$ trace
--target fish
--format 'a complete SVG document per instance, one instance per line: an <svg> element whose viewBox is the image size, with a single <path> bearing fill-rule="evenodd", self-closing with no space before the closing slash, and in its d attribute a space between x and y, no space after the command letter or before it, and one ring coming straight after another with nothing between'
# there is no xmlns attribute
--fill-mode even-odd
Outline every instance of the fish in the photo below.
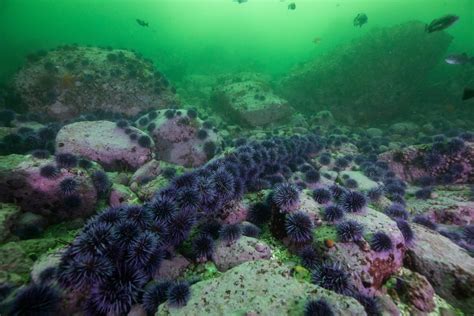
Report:
<svg viewBox="0 0 474 316"><path fill-rule="evenodd" d="M296 4L293 2L288 5L288 10L295 10L296 8Z"/></svg>
<svg viewBox="0 0 474 316"><path fill-rule="evenodd" d="M449 64L457 65L474 64L474 57L470 57L465 53L461 53L463 54L454 54L450 55L445 58L445 62Z"/></svg>
<svg viewBox="0 0 474 316"><path fill-rule="evenodd" d="M137 19L136 18L136 22L141 26L144 27L148 27L149 25L149 23L144 21L145 20Z"/></svg>
<svg viewBox="0 0 474 316"><path fill-rule="evenodd" d="M321 38L320 37L316 37L313 39L313 43L315 44L319 44L321 42Z"/></svg>
<svg viewBox="0 0 474 316"><path fill-rule="evenodd" d="M458 16L450 14L444 16L437 19L434 19L430 24L425 26L425 32L430 33L443 30L449 27L459 20L459 16Z"/></svg>
<svg viewBox="0 0 474 316"><path fill-rule="evenodd" d="M249 0L232 0L235 2L239 3L240 4L245 3Z"/></svg>
<svg viewBox="0 0 474 316"><path fill-rule="evenodd" d="M360 13L355 17L353 22L354 26L358 26L361 27L368 22L368 18L366 14L364 13Z"/></svg>
<svg viewBox="0 0 474 316"><path fill-rule="evenodd" d="M463 92L462 100L464 101L469 99L474 98L474 89L470 88L465 88Z"/></svg>

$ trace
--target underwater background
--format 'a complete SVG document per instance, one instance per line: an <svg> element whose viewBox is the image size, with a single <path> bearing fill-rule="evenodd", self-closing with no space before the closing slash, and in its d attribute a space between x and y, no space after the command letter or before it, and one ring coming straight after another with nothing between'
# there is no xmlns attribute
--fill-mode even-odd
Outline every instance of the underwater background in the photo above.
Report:
<svg viewBox="0 0 474 316"><path fill-rule="evenodd" d="M472 315L474 310L474 33L474 0L0 0L0 315L104 315L108 316L189 315Z"/></svg>

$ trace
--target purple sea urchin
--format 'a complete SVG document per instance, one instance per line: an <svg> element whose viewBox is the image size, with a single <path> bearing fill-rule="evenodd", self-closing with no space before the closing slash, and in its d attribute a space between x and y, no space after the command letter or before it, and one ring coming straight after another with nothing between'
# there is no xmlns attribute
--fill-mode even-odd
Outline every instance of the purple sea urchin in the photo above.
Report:
<svg viewBox="0 0 474 316"><path fill-rule="evenodd" d="M382 232L378 231L380 232L377 232L373 235L371 240L370 243L372 249L377 252L389 251L393 249L393 244L390 237L386 233Z"/></svg>
<svg viewBox="0 0 474 316"><path fill-rule="evenodd" d="M339 223L336 227L336 231L339 239L343 242L350 242L350 241L354 242L358 241L362 238L364 230L362 225L359 223L353 220L349 220L344 222Z"/></svg>
<svg viewBox="0 0 474 316"><path fill-rule="evenodd" d="M295 210L299 204L299 191L295 185L288 183L284 183L277 185L273 191L272 197L272 201L281 211L288 212Z"/></svg>
<svg viewBox="0 0 474 316"><path fill-rule="evenodd" d="M347 212L352 212L350 213L358 212L362 211L365 206L366 206L367 202L365 195L356 191L350 191L343 194L343 195L340 203L342 208Z"/></svg>
<svg viewBox="0 0 474 316"><path fill-rule="evenodd" d="M181 281L175 283L170 286L167 293L167 297L169 306L178 308L181 307L185 306L189 300L191 295L191 291L189 285L189 283Z"/></svg>
<svg viewBox="0 0 474 316"><path fill-rule="evenodd" d="M312 236L313 224L311 220L308 215L302 212L294 212L296 213L291 213L287 215L285 222L285 227L286 233L291 242L298 244L306 243L312 240Z"/></svg>
<svg viewBox="0 0 474 316"><path fill-rule="evenodd" d="M320 265L313 271L311 279L313 283L326 289L334 291L340 294L349 294L352 288L350 281L349 275L342 267L340 263L331 263L325 262Z"/></svg>
<svg viewBox="0 0 474 316"><path fill-rule="evenodd" d="M304 312L304 316L333 316L334 314L329 304L323 299L316 300L312 299L307 302L305 306Z"/></svg>

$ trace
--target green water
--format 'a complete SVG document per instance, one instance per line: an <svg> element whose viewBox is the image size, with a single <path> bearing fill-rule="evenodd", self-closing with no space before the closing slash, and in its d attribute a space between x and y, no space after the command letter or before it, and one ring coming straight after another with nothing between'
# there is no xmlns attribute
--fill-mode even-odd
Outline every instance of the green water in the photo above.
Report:
<svg viewBox="0 0 474 316"><path fill-rule="evenodd" d="M303 0L295 1L297 10L291 11L286 8L291 1L271 0L253 0L240 4L231 0L24 0L0 0L0 81L6 81L23 62L26 54L39 49L47 49L70 43L130 48L135 49L154 61L171 79L178 80L184 75L196 73L207 74L241 71L255 71L277 75L284 74L297 64L313 58L353 39L362 36L372 28L390 26L412 20L418 20L427 23L433 19L448 13L460 15L460 21L447 30L454 38L449 51L474 53L474 0ZM352 25L353 18L360 12L365 12L370 20L361 29ZM148 28L139 26L136 22L136 17L150 23ZM314 44L313 38L320 38L320 43Z"/></svg>

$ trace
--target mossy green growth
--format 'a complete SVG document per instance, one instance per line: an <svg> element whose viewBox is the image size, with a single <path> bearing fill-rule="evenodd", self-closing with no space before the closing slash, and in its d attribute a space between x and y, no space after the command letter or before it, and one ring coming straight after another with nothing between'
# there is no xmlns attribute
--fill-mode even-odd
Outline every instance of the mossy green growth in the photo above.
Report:
<svg viewBox="0 0 474 316"><path fill-rule="evenodd" d="M10 155L4 156L0 156L0 172L2 171L6 171L8 172L14 169L20 164L28 159L28 156L21 155L17 154L12 154Z"/></svg>
<svg viewBox="0 0 474 316"><path fill-rule="evenodd" d="M323 245L325 240L331 240L336 241L337 239L337 234L335 226L331 225L324 224L324 225L318 227L313 231L313 235L315 243L319 246Z"/></svg>
<svg viewBox="0 0 474 316"><path fill-rule="evenodd" d="M272 251L272 258L284 263L291 262L299 262L299 258L295 255L289 252L286 246L281 242L272 236L272 235L266 226L262 231L260 239L266 243L271 247Z"/></svg>
<svg viewBox="0 0 474 316"><path fill-rule="evenodd" d="M43 238L41 239L34 239L11 242L0 246L0 283L5 282L12 282L16 284L26 283L29 279L29 274L34 262L42 255L60 247L65 245L63 243L54 238Z"/></svg>
<svg viewBox="0 0 474 316"><path fill-rule="evenodd" d="M311 282L311 275L310 271L306 269L306 268L300 265L296 265L293 269L293 277L294 277L299 280L305 282Z"/></svg>
<svg viewBox="0 0 474 316"><path fill-rule="evenodd" d="M219 272L217 268L213 262L205 262L207 263L200 264L196 264L187 269L185 273L185 279L203 281L211 279L218 277L223 273Z"/></svg>

